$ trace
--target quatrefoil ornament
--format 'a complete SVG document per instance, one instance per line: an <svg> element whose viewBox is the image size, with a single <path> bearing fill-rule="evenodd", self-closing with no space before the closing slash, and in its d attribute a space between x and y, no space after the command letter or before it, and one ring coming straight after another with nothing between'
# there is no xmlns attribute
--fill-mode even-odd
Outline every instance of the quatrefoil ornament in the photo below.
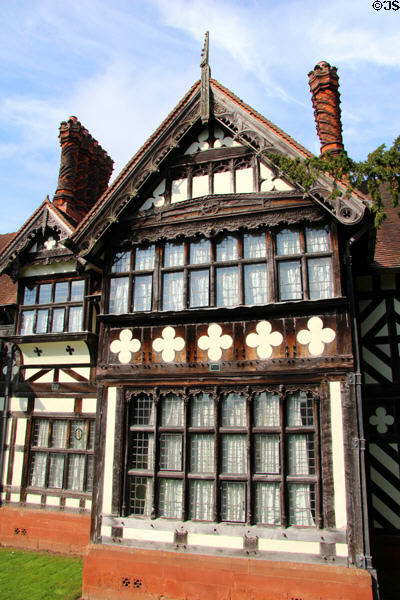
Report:
<svg viewBox="0 0 400 600"><path fill-rule="evenodd" d="M271 357L272 353L272 347L281 345L283 338L282 334L277 331L272 332L272 327L270 321L260 321L256 327L256 333L249 333L246 338L246 343L249 347L257 349L257 354L260 359L267 359Z"/></svg>
<svg viewBox="0 0 400 600"><path fill-rule="evenodd" d="M372 415L369 419L370 424L377 427L377 433L383 434L387 432L389 426L394 423L394 416L387 414L385 407L377 407L374 415Z"/></svg>
<svg viewBox="0 0 400 600"><path fill-rule="evenodd" d="M162 332L161 337L155 339L152 344L153 348L156 352L162 352L162 357L165 362L173 362L175 358L175 353L181 351L185 345L185 340L181 337L176 337L176 333L174 328L170 326L166 326Z"/></svg>
<svg viewBox="0 0 400 600"><path fill-rule="evenodd" d="M110 350L114 353L118 353L118 359L121 363L126 364L130 362L132 354L138 352L141 347L141 342L137 339L132 339L132 333L129 329L125 329L120 332L119 339L114 340L110 345Z"/></svg>
<svg viewBox="0 0 400 600"><path fill-rule="evenodd" d="M313 317L308 320L307 325L308 329L300 330L297 335L297 341L304 345L308 345L308 351L312 356L316 356L320 355L324 352L325 344L331 343L335 339L336 335L335 331L330 328L323 328L323 321L318 317Z"/></svg>
<svg viewBox="0 0 400 600"><path fill-rule="evenodd" d="M208 358L215 361L220 360L222 355L222 350L230 348L233 342L232 337L227 334L222 335L222 329L220 325L214 323L208 327L207 334L200 337L198 341L198 347L203 350L208 352Z"/></svg>

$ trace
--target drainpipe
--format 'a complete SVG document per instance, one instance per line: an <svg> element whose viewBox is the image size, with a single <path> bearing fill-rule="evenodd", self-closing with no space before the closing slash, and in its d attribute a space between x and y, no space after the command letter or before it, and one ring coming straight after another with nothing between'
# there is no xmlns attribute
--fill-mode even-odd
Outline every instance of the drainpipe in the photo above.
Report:
<svg viewBox="0 0 400 600"><path fill-rule="evenodd" d="M375 600L379 600L379 589L377 577L377 573L372 564L368 509L368 499L366 469L366 443L364 429L362 391L362 376L360 364L360 344L357 323L355 298L353 280L353 270L351 249L354 243L358 241L367 230L365 226L347 241L345 249L345 261L347 269L347 291L349 302L349 309L353 342L353 350L355 366L355 383L356 405L358 440L357 444L359 464L361 491L361 500L363 539L363 554L357 556L357 566L367 570L371 574L373 585L374 596Z"/></svg>
<svg viewBox="0 0 400 600"><path fill-rule="evenodd" d="M1 427L1 436L0 443L1 441L0 458L0 489L3 493L4 459L8 417L9 407L10 388L12 371L13 355L11 344L6 343L5 346L7 349L7 358L5 380L4 405L3 410L3 417Z"/></svg>

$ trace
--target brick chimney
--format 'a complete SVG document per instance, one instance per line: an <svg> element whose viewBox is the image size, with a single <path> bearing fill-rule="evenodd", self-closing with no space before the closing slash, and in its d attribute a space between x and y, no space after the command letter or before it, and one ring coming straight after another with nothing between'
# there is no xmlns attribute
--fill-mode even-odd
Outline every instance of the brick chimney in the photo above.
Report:
<svg viewBox="0 0 400 600"><path fill-rule="evenodd" d="M113 161L82 125L75 116L71 116L68 120L61 123L59 136L61 148L61 159L57 189L53 201L54 205L75 221L79 223L106 189L113 169Z"/></svg>
<svg viewBox="0 0 400 600"><path fill-rule="evenodd" d="M338 154L344 151L342 136L341 114L340 107L339 80L336 67L331 67L326 61L321 61L315 66L313 71L308 74L316 123L317 131L321 145L321 156L328 152Z"/></svg>

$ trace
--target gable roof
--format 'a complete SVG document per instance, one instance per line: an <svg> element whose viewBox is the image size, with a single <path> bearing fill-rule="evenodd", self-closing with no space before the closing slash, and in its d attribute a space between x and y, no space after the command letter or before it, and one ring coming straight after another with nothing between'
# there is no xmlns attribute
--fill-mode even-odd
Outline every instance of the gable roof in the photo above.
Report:
<svg viewBox="0 0 400 600"><path fill-rule="evenodd" d="M46 227L56 227L60 234L61 239L71 236L75 227L62 212L46 197L46 198L38 208L17 232L10 237L2 250L0 247L0 273L10 270L11 266L17 259L19 254L28 248L39 231L45 232ZM71 252L65 248L65 252Z"/></svg>
<svg viewBox="0 0 400 600"><path fill-rule="evenodd" d="M167 157L179 144L183 137L200 118L201 82L197 81L193 86L145 143L127 164L113 183L99 199L90 211L77 227L71 239L71 245L83 256L89 253L112 224L117 222L122 211L137 198L141 188L152 175L159 170ZM268 165L268 152L283 154L287 156L304 158L311 157L311 153L282 130L245 103L228 89L212 78L210 84L212 95L212 113L215 120L232 134L239 142L253 150ZM316 186L306 195L320 205L343 224L355 224L361 220L365 209L365 197L360 193L354 192L350 198L331 198L333 180L327 175L321 175Z"/></svg>
<svg viewBox="0 0 400 600"><path fill-rule="evenodd" d="M17 291L17 284L13 282L9 276L3 273L0 277L0 305L5 305L12 304L16 303ZM0 253L2 253L3 249L12 241L15 236L15 233L9 233L5 234L0 234Z"/></svg>
<svg viewBox="0 0 400 600"><path fill-rule="evenodd" d="M391 195L386 186L381 190L383 203L386 213L386 217L377 231L376 236L374 259L372 266L380 268L400 268L400 238L399 234L400 228L400 206L393 207L391 201Z"/></svg>

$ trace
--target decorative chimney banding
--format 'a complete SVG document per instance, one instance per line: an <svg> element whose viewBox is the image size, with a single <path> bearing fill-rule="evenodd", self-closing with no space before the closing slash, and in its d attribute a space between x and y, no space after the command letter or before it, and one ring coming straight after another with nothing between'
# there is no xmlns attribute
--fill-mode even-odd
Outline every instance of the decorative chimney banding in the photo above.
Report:
<svg viewBox="0 0 400 600"><path fill-rule="evenodd" d="M341 114L340 105L339 80L336 67L331 67L326 61L321 61L315 66L314 70L309 73L309 81L312 97L317 130L321 145L321 156L328 152L337 154L344 151L342 136Z"/></svg>
<svg viewBox="0 0 400 600"><path fill-rule="evenodd" d="M68 120L61 123L59 136L61 148L61 158L59 176L57 188L53 201L56 206L75 221L79 223L107 188L113 167L113 161L97 142L73 115Z"/></svg>

